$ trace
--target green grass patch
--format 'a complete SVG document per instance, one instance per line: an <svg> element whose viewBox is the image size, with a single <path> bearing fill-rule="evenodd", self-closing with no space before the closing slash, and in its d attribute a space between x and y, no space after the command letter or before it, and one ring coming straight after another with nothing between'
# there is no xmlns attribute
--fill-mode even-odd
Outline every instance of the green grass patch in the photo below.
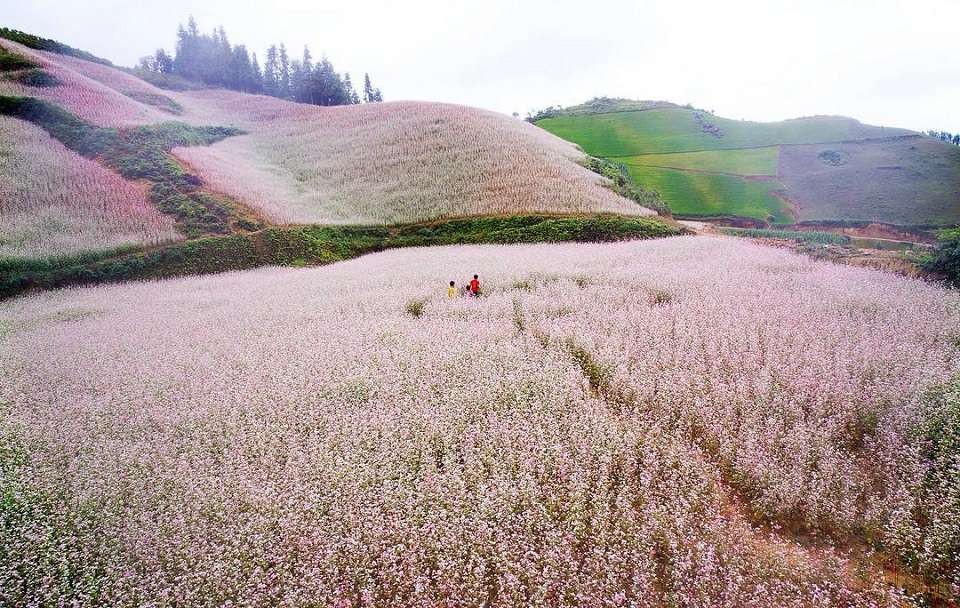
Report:
<svg viewBox="0 0 960 608"><path fill-rule="evenodd" d="M161 89L175 91L182 91L201 90L209 87L206 85L189 80L175 74L168 74L150 71L137 68L126 68L120 67L118 69L135 76Z"/></svg>
<svg viewBox="0 0 960 608"><path fill-rule="evenodd" d="M627 165L629 173L634 181L646 188L658 191L675 215L690 217L708 217L739 216L780 223L792 222L788 206L772 193L781 187L775 181L751 181L737 176L689 172L680 170Z"/></svg>
<svg viewBox="0 0 960 608"><path fill-rule="evenodd" d="M183 114L183 107L178 103L172 99L164 95L140 92L129 92L124 95L138 101L174 115L179 115Z"/></svg>
<svg viewBox="0 0 960 608"><path fill-rule="evenodd" d="M851 238L851 244L855 247L862 249L873 249L887 251L910 251L918 248L918 245L911 242L872 238L858 237ZM922 251L928 248L924 246L919 247Z"/></svg>
<svg viewBox="0 0 960 608"><path fill-rule="evenodd" d="M234 128L218 127L197 127L177 122L171 122L125 129L102 128L89 124L59 107L34 98L0 96L0 114L16 117L36 124L73 151L90 158L97 158L128 179L144 179L151 182L150 199L159 209L175 218L178 230L189 238L213 234L225 234L241 230L257 230L262 224L229 199L203 192L199 178L185 172L169 152L173 147L208 145L242 132Z"/></svg>
<svg viewBox="0 0 960 608"><path fill-rule="evenodd" d="M741 175L746 176L777 176L779 152L779 146L769 147L728 150L714 150L694 152L640 155L617 159L622 163L629 166L645 166Z"/></svg>
<svg viewBox="0 0 960 608"><path fill-rule="evenodd" d="M0 72L16 71L21 70L37 68L39 67L36 63L25 57L19 54L8 51L0 47Z"/></svg>
<svg viewBox="0 0 960 608"><path fill-rule="evenodd" d="M60 262L7 262L7 267L0 267L0 300L30 290L138 279L161 278L247 269L267 265L320 265L353 258L363 254L393 248L419 246L553 242L602 242L672 236L681 233L678 228L659 219L606 215L590 216L529 216L464 218L437 222L391 226L325 226L271 227L252 233L202 238L170 245L150 251L138 252L107 258L65 259Z"/></svg>
<svg viewBox="0 0 960 608"><path fill-rule="evenodd" d="M58 86L62 84L60 80L55 76L41 69L35 68L15 72L7 76L7 79L15 81L27 86L40 88L44 88Z"/></svg>
<svg viewBox="0 0 960 608"><path fill-rule="evenodd" d="M796 231L769 229L720 228L723 233L733 236L752 238L763 238L789 240L797 242L819 244L847 245L851 243L850 237L843 235L820 231Z"/></svg>
<svg viewBox="0 0 960 608"><path fill-rule="evenodd" d="M0 29L0 38L11 40L32 49L48 51L59 54L71 56L97 63L109 66L113 64L109 61L57 41L36 36L20 31L4 27Z"/></svg>
<svg viewBox="0 0 960 608"><path fill-rule="evenodd" d="M842 141L910 134L907 130L868 126L845 117L815 117L767 123L731 120L688 108L661 108L641 111L551 117L537 121L537 125L564 139L579 144L587 154L603 157L624 157L644 154L686 152L708 150L766 147L784 144L804 144Z"/></svg>

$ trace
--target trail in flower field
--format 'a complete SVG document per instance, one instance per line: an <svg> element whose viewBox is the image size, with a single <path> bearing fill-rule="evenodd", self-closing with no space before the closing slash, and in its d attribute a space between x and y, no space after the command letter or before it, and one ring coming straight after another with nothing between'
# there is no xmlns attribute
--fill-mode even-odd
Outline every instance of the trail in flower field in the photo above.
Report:
<svg viewBox="0 0 960 608"><path fill-rule="evenodd" d="M902 605L905 601L869 569L857 575L843 556L842 531L877 530L888 548L925 539L899 536L916 506L925 466L908 430L919 415L918 395L957 374L960 297L929 284L863 269L835 266L732 239L684 237L657 241L598 245L480 246L390 251L319 269L271 269L170 281L53 292L0 304L0 470L24 519L8 516L1 547L0 584L5 601L48 601L96 592L113 605L215 603L301 605L855 606ZM771 521L796 520L823 533L823 547L808 548L750 523L759 515ZM445 283L480 273L484 297L446 299Z"/></svg>

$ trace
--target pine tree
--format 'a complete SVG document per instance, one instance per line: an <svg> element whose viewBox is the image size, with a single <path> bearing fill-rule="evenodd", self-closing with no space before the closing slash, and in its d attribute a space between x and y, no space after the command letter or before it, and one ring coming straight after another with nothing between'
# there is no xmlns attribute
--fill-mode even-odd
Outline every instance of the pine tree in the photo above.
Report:
<svg viewBox="0 0 960 608"><path fill-rule="evenodd" d="M363 94L363 103L371 103L375 101L374 96L374 90L368 73L365 73L364 77Z"/></svg>
<svg viewBox="0 0 960 608"><path fill-rule="evenodd" d="M278 62L278 50L276 45L271 45L268 50L263 75L263 89L265 94L272 96L279 96L279 82L278 75L279 71Z"/></svg>
<svg viewBox="0 0 960 608"><path fill-rule="evenodd" d="M196 22L192 16L190 16L187 28L182 25L178 26L177 41L175 52L174 65L174 72L188 79L195 79L199 78L197 48L197 42L199 38L199 34Z"/></svg>
<svg viewBox="0 0 960 608"><path fill-rule="evenodd" d="M256 53L252 53L251 66L252 87L251 92L256 93L263 93L263 76Z"/></svg>
<svg viewBox="0 0 960 608"><path fill-rule="evenodd" d="M174 59L163 49L161 48L156 50L154 57L155 70L160 73L171 73L173 70Z"/></svg>
<svg viewBox="0 0 960 608"><path fill-rule="evenodd" d="M289 58L284 44L282 42L279 48L279 65L278 82L279 92L278 96L285 99L291 98L290 83L290 67Z"/></svg>
<svg viewBox="0 0 960 608"><path fill-rule="evenodd" d="M349 101L347 102L350 104L360 104L360 98L353 84L349 73L345 73L343 80L343 85Z"/></svg>
<svg viewBox="0 0 960 608"><path fill-rule="evenodd" d="M200 34L196 21L191 15L186 25L178 26L176 52L173 58L162 49L158 49L155 54L141 59L139 65L141 69L165 73L171 72L192 80L245 92L262 93L276 97L320 105L339 105L378 102L383 100L380 90L372 85L369 75L365 74L362 99L357 93L350 75L337 73L329 60L325 57L318 63L314 63L309 48L304 46L302 59L290 61L285 44L269 46L262 71L256 53L249 53L244 44L231 45L224 28L220 26L207 34Z"/></svg>
<svg viewBox="0 0 960 608"><path fill-rule="evenodd" d="M310 98L309 83L309 74L304 71L300 60L295 60L291 63L290 70L290 83L292 99L297 102L308 103Z"/></svg>
<svg viewBox="0 0 960 608"><path fill-rule="evenodd" d="M313 69L312 56L307 45L305 45L303 50L302 65L303 71L306 73L310 73Z"/></svg>
<svg viewBox="0 0 960 608"><path fill-rule="evenodd" d="M311 54L308 47L305 44L301 62L293 62L291 70L291 80L292 96L295 101L306 103L315 103L315 94L312 83L314 67Z"/></svg>

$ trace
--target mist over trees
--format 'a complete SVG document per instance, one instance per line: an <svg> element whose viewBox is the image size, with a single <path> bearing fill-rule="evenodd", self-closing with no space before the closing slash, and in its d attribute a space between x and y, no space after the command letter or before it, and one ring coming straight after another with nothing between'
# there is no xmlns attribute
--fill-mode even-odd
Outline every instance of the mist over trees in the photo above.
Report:
<svg viewBox="0 0 960 608"><path fill-rule="evenodd" d="M326 106L380 102L384 99L379 88L374 87L368 74L364 74L362 97L357 91L349 73L339 73L325 56L315 62L306 45L300 58L292 60L284 43L270 46L263 57L262 68L260 58L243 44L231 44L223 27L215 28L211 34L201 34L195 20L191 15L186 26L181 24L178 29L175 53L171 55L163 49L159 49L152 55L141 58L138 68L145 71L178 76L191 81L248 93L263 94L298 102Z"/></svg>

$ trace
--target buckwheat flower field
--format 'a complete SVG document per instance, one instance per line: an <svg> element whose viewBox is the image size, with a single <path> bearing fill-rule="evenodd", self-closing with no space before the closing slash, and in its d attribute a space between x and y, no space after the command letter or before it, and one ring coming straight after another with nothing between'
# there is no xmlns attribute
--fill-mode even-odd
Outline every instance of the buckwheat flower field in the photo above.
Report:
<svg viewBox="0 0 960 608"><path fill-rule="evenodd" d="M604 245L487 246L397 250L317 269L270 269L170 281L59 291L0 303L0 472L6 506L0 513L0 602L8 605L229 606L898 606L909 600L883 583L875 562L843 552L858 537L958 585L955 554L960 498L946 476L929 483L940 462L931 459L922 430L948 410L951 397L929 400L959 372L960 296L930 284L869 270L830 265L730 238L685 237ZM446 298L445 283L479 273L484 291L481 298ZM821 542L797 543L801 534L816 533Z"/></svg>
<svg viewBox="0 0 960 608"><path fill-rule="evenodd" d="M177 92L163 90L118 69L72 57L34 50L3 39L0 45L40 65L61 83L53 87L33 87L0 78L0 95L34 96L59 106L98 126L127 127L175 120L198 126L234 126L248 133L208 146L177 148L173 153L213 188L237 198L276 223L390 223L420 221L455 216L541 212L572 213L610 212L634 215L653 215L652 211L619 196L603 186L600 177L576 163L584 156L574 145L528 123L496 113L464 106L424 102L392 102L357 106L321 107L294 103L270 97L215 90Z"/></svg>
<svg viewBox="0 0 960 608"><path fill-rule="evenodd" d="M128 95L144 92L163 92L137 78L111 67L63 55L34 50L12 41L4 39L0 41L0 47L26 58L36 64L59 81L59 85L46 87L27 86L12 80L0 78L0 95L37 97L53 103L89 122L102 127L123 127L156 123L171 120L170 115L135 100Z"/></svg>
<svg viewBox="0 0 960 608"><path fill-rule="evenodd" d="M227 124L247 130L249 135L230 138L211 146L175 149L174 153L214 187L240 199L280 223L401 223L455 216L536 212L612 212L635 215L653 215L650 211L602 187L599 176L575 163L584 156L573 145L525 122L496 113L463 106L423 102L399 102L323 108L298 105L271 98L218 91L187 93L177 97L210 124Z"/></svg>
<svg viewBox="0 0 960 608"><path fill-rule="evenodd" d="M171 220L162 214L149 202L145 185L125 180L118 174L69 150L38 127L21 120L0 116L0 257L40 257L59 256L126 245L154 245L179 239Z"/></svg>

